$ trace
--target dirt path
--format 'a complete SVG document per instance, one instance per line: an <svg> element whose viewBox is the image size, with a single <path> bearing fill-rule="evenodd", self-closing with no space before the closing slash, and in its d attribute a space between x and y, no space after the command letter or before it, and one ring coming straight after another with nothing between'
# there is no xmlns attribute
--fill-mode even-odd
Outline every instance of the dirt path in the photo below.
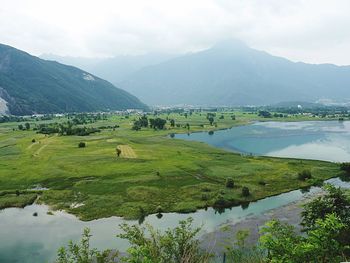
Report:
<svg viewBox="0 0 350 263"><path fill-rule="evenodd" d="M33 143L32 143L25 149L29 150L30 149L35 145L40 144L37 142Z"/></svg>
<svg viewBox="0 0 350 263"><path fill-rule="evenodd" d="M38 156L42 150L48 146L48 144L46 144L42 146L34 153L34 156Z"/></svg>

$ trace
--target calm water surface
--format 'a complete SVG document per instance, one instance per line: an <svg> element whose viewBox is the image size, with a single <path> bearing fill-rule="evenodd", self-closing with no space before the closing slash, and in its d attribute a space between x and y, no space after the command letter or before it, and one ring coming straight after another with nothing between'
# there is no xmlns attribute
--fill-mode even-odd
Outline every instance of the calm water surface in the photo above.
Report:
<svg viewBox="0 0 350 263"><path fill-rule="evenodd" d="M85 222L79 220L72 215L62 212L57 212L53 215L47 215L48 207L43 205L31 205L23 209L11 208L0 211L0 262L53 262L57 249L70 240L78 240L84 227L90 227L93 235L92 246L100 249L109 248L117 248L123 252L128 245L125 241L114 237L119 231L118 224L125 222L138 225L139 221L125 221L118 217L113 217ZM206 133L196 133L189 135L176 135L177 138L201 141L219 147L244 153L253 154L286 157L293 157L337 161L350 161L350 122L299 122L291 123L265 122L216 132L213 136ZM147 216L144 221L160 229L176 226L179 220L185 219L190 216L194 218L194 224L198 226L203 225L203 232L212 232L221 224L237 222L251 216L256 216L270 210L293 202L320 191L320 188L312 187L308 192L297 190L264 199L250 203L248 207L234 207L219 213L211 208L188 214L166 213L160 220L154 215ZM350 188L350 184L335 178L327 181L333 184ZM32 216L34 212L38 213L37 217Z"/></svg>
<svg viewBox="0 0 350 263"><path fill-rule="evenodd" d="M260 122L250 125L238 127L230 129L217 131L211 136L207 132L203 132L188 134L176 134L174 138L204 142L214 146L247 154L261 155L279 157L286 157L321 160L339 162L350 161L350 122L346 121L342 122L334 121L310 121L308 122Z"/></svg>

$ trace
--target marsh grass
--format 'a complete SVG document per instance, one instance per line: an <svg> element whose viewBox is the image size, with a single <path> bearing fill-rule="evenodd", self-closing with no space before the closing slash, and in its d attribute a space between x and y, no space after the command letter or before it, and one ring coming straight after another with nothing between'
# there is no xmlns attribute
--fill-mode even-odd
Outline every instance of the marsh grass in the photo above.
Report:
<svg viewBox="0 0 350 263"><path fill-rule="evenodd" d="M165 114L158 116L165 119L174 119L176 123L175 127L171 127L168 121L165 131L143 128L139 131L131 130L133 119L140 117L131 115L127 118L112 114L108 119L85 125L95 127L120 125L119 129L104 129L99 133L83 137L88 146L81 150L77 146L82 140L81 136L64 136L36 134L35 131L13 131L19 123L8 123L0 124L0 191L11 191L28 189L39 184L50 189L41 193L39 202L47 204L56 209L63 209L85 220L89 220L116 215L136 219L140 217L140 207L144 211L144 215L156 213L158 205L162 207L163 212L191 212L201 208L213 206L219 193L223 197L225 206L237 205L241 202L248 202L295 189L312 185L316 180L320 181L339 175L339 168L337 164L327 162L263 157L243 156L212 147L203 143L186 141L170 138L170 133L184 133L205 130L222 129L245 124L260 118L255 115L238 112L224 112L224 119L216 118L217 127L210 126L205 113L195 113L187 117L177 114ZM32 195L18 197L8 196L2 202L2 207L15 206L23 206L32 202ZM134 152L136 158L117 158L115 150L118 145L128 145ZM298 180L298 172L308 169L312 172L313 178L305 181ZM235 183L233 188L225 188L226 178L232 178ZM249 187L250 195L245 197L240 194L243 186ZM46 121L30 122L31 127ZM83 203L83 206L71 207L72 203ZM190 132L185 127L186 123L190 123ZM62 118L53 121L61 122L66 120ZM230 117L233 113L236 117L235 121ZM261 179L267 184L262 186ZM37 143L30 142L34 138Z"/></svg>

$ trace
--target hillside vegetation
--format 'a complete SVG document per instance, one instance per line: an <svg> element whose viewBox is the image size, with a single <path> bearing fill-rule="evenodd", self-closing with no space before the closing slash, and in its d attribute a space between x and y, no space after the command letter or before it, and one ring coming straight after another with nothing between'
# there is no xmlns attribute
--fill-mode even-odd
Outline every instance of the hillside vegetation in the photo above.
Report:
<svg viewBox="0 0 350 263"><path fill-rule="evenodd" d="M142 109L148 108L136 98L127 92L117 88L108 82L97 77L91 74L71 66L67 66L56 62L43 60L11 47L0 44L0 98L6 101L9 113L16 115L27 115L37 113L87 112L109 110Z"/></svg>

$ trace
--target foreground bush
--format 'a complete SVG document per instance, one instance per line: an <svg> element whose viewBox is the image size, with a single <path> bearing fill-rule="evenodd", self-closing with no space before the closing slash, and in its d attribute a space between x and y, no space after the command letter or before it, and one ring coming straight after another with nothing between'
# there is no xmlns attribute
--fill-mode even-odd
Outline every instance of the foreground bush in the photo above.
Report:
<svg viewBox="0 0 350 263"><path fill-rule="evenodd" d="M109 263L113 262L116 257L110 250L106 250L102 252L100 252L95 249L90 249L90 230L87 228L85 228L82 237L81 242L76 244L70 241L67 248L62 247L58 251L57 260L54 262L59 263Z"/></svg>
<svg viewBox="0 0 350 263"><path fill-rule="evenodd" d="M127 251L127 256L119 257L117 253L110 250L100 252L95 249L91 249L89 244L90 236L89 229L85 229L82 239L78 245L70 242L67 248L63 247L59 249L56 263L110 263L114 262L133 263L204 263L209 262L210 255L199 248L199 241L196 237L201 228L192 228L193 219L191 218L179 222L179 225L173 229L167 229L163 234L149 225L145 228L136 225L130 226L126 224L119 225L124 232L117 237L128 240L130 247Z"/></svg>
<svg viewBox="0 0 350 263"><path fill-rule="evenodd" d="M149 225L145 228L140 228L138 225L130 226L126 224L120 225L124 233L117 236L128 240L131 246L128 250L129 256L122 258L122 262L134 263L139 262L152 263L150 262L169 263L195 263L208 262L209 255L199 248L199 241L196 237L200 230L200 228L193 228L192 226L193 218L188 219L180 222L176 228L166 230L163 234ZM150 237L146 237L146 233L147 231Z"/></svg>
<svg viewBox="0 0 350 263"><path fill-rule="evenodd" d="M270 262L293 262L297 263L310 262L341 262L344 258L344 254L346 247L341 245L338 239L345 228L345 226L337 216L333 214L327 214L325 219L317 219L315 223L316 229L307 232L307 236L306 237L296 234L293 226L287 225L275 220L269 222L262 231L263 235L260 239L261 246L268 251L267 257Z"/></svg>
<svg viewBox="0 0 350 263"><path fill-rule="evenodd" d="M331 185L326 185L324 189L326 190L326 194L313 200L305 205L302 214L302 222L303 230L306 235L297 235L293 226L287 225L275 220L268 223L262 231L263 235L260 240L261 247L267 250L269 262L336 262L347 261L350 257L350 201L348 196L346 196L344 191Z"/></svg>

